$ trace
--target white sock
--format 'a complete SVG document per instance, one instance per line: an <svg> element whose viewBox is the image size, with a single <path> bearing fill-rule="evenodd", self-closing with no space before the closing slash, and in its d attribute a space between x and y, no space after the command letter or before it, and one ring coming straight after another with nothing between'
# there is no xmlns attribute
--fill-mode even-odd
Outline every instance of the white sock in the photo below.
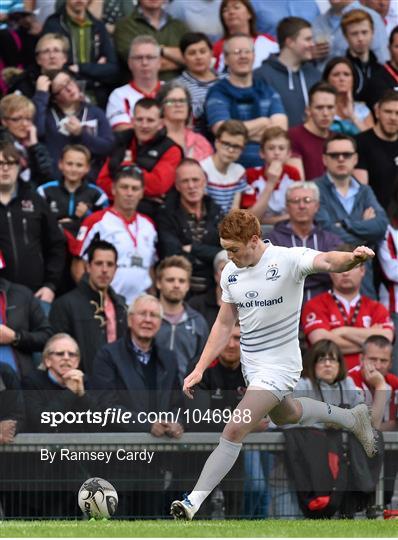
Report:
<svg viewBox="0 0 398 540"><path fill-rule="evenodd" d="M233 443L221 437L219 444L209 456L203 468L200 476L193 490L188 496L189 499L197 511L206 498L227 474L234 464L242 447L242 443Z"/></svg>
<svg viewBox="0 0 398 540"><path fill-rule="evenodd" d="M301 425L308 426L314 425L316 423L321 422L338 424L343 428L350 429L353 427L355 420L353 414L349 409L345 409L306 397L296 399L301 403L303 410L303 414L299 422Z"/></svg>

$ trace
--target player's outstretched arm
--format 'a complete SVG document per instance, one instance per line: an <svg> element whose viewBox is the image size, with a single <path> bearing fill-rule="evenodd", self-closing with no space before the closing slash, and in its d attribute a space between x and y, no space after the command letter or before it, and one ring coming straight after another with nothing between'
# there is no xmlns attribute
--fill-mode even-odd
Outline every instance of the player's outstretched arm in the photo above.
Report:
<svg viewBox="0 0 398 540"><path fill-rule="evenodd" d="M201 381L204 372L225 347L227 344L238 316L236 306L231 303L222 302L218 315L199 360L195 368L184 380L183 391L189 398L193 399L193 387Z"/></svg>
<svg viewBox="0 0 398 540"><path fill-rule="evenodd" d="M314 260L314 272L336 272L338 273L347 271L365 262L369 259L373 259L375 255L374 251L366 246L357 246L352 253L333 251L321 253L316 256Z"/></svg>

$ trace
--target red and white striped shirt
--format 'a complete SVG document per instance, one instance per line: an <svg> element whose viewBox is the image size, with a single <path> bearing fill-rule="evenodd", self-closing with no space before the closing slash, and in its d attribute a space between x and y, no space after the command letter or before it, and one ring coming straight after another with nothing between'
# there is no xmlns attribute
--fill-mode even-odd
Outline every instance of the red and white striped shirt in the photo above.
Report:
<svg viewBox="0 0 398 540"><path fill-rule="evenodd" d="M378 257L385 280L385 282L381 285L379 293L381 302L386 306L390 313L398 313L398 229L388 225L385 237L378 250Z"/></svg>

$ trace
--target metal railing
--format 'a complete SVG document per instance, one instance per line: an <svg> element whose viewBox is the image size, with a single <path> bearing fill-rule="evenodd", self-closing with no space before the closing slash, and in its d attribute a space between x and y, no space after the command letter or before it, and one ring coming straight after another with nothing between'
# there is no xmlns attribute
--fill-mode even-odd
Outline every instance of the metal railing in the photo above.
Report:
<svg viewBox="0 0 398 540"><path fill-rule="evenodd" d="M127 501L121 515L127 517L140 517L146 514L139 501L134 501L135 493L141 493L139 500L158 492L165 494L166 502L159 502L161 509L146 517L160 517L172 497L179 497L182 491L192 487L208 454L218 443L220 435L216 433L186 433L179 439L156 438L147 433L43 434L18 434L13 444L0 446L0 502L3 495L4 517L38 517L44 516L71 517L79 514L76 504L76 493L83 481L92 476L104 477L116 486L120 495ZM203 512L203 517L296 517L299 513L297 504L290 502L278 506L275 501L286 501L294 491L287 478L282 459L285 444L283 432L251 433L246 439L240 460L222 485L225 500L210 500ZM74 452L99 452L112 454L110 461L83 458L75 460L61 459L62 448ZM385 451L398 451L398 432L384 432ZM376 506L381 509L384 504L384 472L382 468L376 490ZM123 456L129 452L138 459L128 461L115 459L118 449ZM269 456L266 471L263 458L261 468L252 466L256 459L259 463L260 452L262 457ZM248 471L261 470L261 479L248 477ZM66 493L70 500L66 506L62 499ZM261 504L257 501L266 493L267 497ZM151 463L147 460L153 451ZM50 456L56 456L51 464Z"/></svg>

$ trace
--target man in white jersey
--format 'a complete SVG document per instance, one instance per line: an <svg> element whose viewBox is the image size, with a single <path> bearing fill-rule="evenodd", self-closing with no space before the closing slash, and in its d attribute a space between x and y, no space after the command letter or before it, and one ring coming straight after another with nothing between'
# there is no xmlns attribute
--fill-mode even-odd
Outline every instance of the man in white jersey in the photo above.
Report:
<svg viewBox="0 0 398 540"><path fill-rule="evenodd" d="M363 403L351 410L344 409L308 398L293 399L291 394L300 376L302 363L298 339L298 328L305 276L317 272L343 272L356 266L373 257L375 252L364 246L358 247L351 253L333 251L324 253L303 247L288 248L275 246L261 240L261 228L258 219L252 214L243 210L235 210L225 217L219 227L221 245L227 251L230 261L225 267L221 276L222 298L220 310L202 354L193 372L185 378L183 390L188 397L193 397L194 386L200 382L204 371L225 347L238 317L241 330L241 365L248 387L231 420L225 427L217 447L207 460L194 490L181 501L174 501L171 506L171 514L177 519L191 520L205 499L231 469L239 454L243 440L267 413L277 425L300 423L304 425L311 425L318 421L336 424L354 433L370 458L375 452L375 441L367 407Z"/></svg>

